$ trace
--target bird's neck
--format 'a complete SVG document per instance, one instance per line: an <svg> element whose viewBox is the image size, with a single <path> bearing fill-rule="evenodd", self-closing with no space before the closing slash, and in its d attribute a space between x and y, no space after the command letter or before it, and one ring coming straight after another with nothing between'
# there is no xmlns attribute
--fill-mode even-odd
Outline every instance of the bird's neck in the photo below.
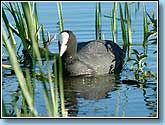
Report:
<svg viewBox="0 0 165 125"><path fill-rule="evenodd" d="M64 62L69 62L70 63L78 59L77 52L77 44L73 46L71 46L69 47L67 51L66 51L62 57L64 58L62 59L66 61Z"/></svg>

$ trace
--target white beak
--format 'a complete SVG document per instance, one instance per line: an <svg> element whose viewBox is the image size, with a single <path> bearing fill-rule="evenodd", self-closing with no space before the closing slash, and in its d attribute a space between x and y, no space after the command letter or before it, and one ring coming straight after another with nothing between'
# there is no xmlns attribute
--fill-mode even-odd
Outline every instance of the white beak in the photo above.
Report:
<svg viewBox="0 0 165 125"><path fill-rule="evenodd" d="M63 55L67 48L67 43L69 38L69 34L67 32L63 32L60 37L61 43L60 52L60 56L62 56Z"/></svg>
<svg viewBox="0 0 165 125"><path fill-rule="evenodd" d="M60 56L62 56L66 50L67 49L67 45L63 44L61 44L60 51Z"/></svg>

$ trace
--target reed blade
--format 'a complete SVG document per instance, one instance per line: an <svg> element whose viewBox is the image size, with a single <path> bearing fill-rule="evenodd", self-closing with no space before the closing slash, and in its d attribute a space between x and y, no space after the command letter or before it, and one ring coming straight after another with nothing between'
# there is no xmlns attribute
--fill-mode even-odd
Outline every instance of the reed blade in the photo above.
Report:
<svg viewBox="0 0 165 125"><path fill-rule="evenodd" d="M128 35L127 33L128 39L128 45L132 45L132 36L131 23L131 18L128 6L128 3L125 3L126 9L126 13L127 17L126 15L127 19L127 29Z"/></svg>
<svg viewBox="0 0 165 125"><path fill-rule="evenodd" d="M12 46L15 51L16 48L16 43L13 32L12 31L9 26L9 22L5 13L4 8L2 8L2 16L5 24L8 31L9 36L11 43Z"/></svg>
<svg viewBox="0 0 165 125"><path fill-rule="evenodd" d="M21 38L22 42L23 45L25 50L28 50L28 44L30 43L27 43L26 38L28 38L27 35L27 27L25 22L24 24L24 20L18 3L9 3L10 7L10 10L11 14L13 17L16 24L16 28L18 29L18 36Z"/></svg>
<svg viewBox="0 0 165 125"><path fill-rule="evenodd" d="M116 44L117 38L117 4L115 1L114 4L112 12L112 19L111 21L112 33L113 40Z"/></svg>
<svg viewBox="0 0 165 125"><path fill-rule="evenodd" d="M29 106L29 107L34 115L37 116L38 116L38 114L33 104L33 101L31 96L28 90L26 83L26 81L23 74L21 69L19 65L15 54L14 51L8 41L5 34L6 34L2 28L2 39L5 44L7 48L7 50L9 54L9 56L11 63L16 75L20 85L21 89L26 100Z"/></svg>
<svg viewBox="0 0 165 125"><path fill-rule="evenodd" d="M51 73L49 61L48 49L46 46L46 59L48 74L48 78L50 89L50 91L51 95L50 93L53 107L51 107L53 115L54 116L56 116L56 103L55 98L56 100L55 96L54 89L56 89L53 84L51 76Z"/></svg>
<svg viewBox="0 0 165 125"><path fill-rule="evenodd" d="M23 2L21 3L25 18L28 30L28 34L31 41L32 41L33 53L33 59L36 55L40 68L41 75L44 74L43 69L41 56L40 55L39 46L36 40L36 31L37 33L36 29L35 20L34 22L35 18L33 16L32 11L32 7L31 9L30 3L26 2ZM48 114L49 116L53 116L53 111L51 109L51 105L50 98L48 92L48 91L45 80L42 81L43 88L45 99L46 106L48 110ZM35 60L34 58L34 62L35 64Z"/></svg>
<svg viewBox="0 0 165 125"><path fill-rule="evenodd" d="M60 32L64 31L64 20L63 16L62 3L61 2L57 2L58 14L60 25Z"/></svg>
<svg viewBox="0 0 165 125"><path fill-rule="evenodd" d="M60 89L59 93L60 91L60 96L61 108L62 116L65 117L66 115L65 109L64 96L64 91L63 78L63 73L62 64L62 60L60 56L59 57L59 91Z"/></svg>
<svg viewBox="0 0 165 125"><path fill-rule="evenodd" d="M55 116L59 116L58 108L59 106L58 100L59 100L58 94L59 96L58 89L58 77L57 70L58 72L57 65L58 61L57 63L58 57L54 57L54 66L53 64L54 68L53 66L54 76L54 82L55 86L54 84L55 87L55 91L54 89L55 93L54 91L55 95L55 106L56 104L55 109Z"/></svg>
<svg viewBox="0 0 165 125"><path fill-rule="evenodd" d="M102 40L102 27L101 14L101 3L99 2L97 2L96 5L95 20L95 24L96 38L98 40Z"/></svg>
<svg viewBox="0 0 165 125"><path fill-rule="evenodd" d="M33 13L34 19L36 30L36 40L39 45L40 38L39 29L42 27L39 26L38 17L37 5L35 1L34 4L34 12Z"/></svg>
<svg viewBox="0 0 165 125"><path fill-rule="evenodd" d="M146 46L148 42L148 25L147 16L145 4L143 4L143 22L144 26L143 24L144 30L144 37L143 46Z"/></svg>
<svg viewBox="0 0 165 125"><path fill-rule="evenodd" d="M36 40L35 33L36 35L36 29L34 20L30 4L31 3L25 2L20 3L22 4L22 8L24 13L25 18L28 30L28 34L30 39L32 42L33 51L34 55L36 55L38 62L41 68L39 69L42 70L43 70L42 67L42 61L39 50L39 46ZM44 71L40 71L42 72Z"/></svg>
<svg viewBox="0 0 165 125"><path fill-rule="evenodd" d="M125 22L124 21L122 8L121 3L119 3L120 15L120 19L122 32L122 37L124 46L126 46L128 44L127 41L126 31Z"/></svg>

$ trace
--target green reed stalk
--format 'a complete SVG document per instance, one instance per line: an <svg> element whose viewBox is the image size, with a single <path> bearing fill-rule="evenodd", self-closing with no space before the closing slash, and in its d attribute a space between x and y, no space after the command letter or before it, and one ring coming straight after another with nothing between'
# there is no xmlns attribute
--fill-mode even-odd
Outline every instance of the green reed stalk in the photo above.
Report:
<svg viewBox="0 0 165 125"><path fill-rule="evenodd" d="M41 27L40 25L39 27L38 18L37 5L35 1L34 4L34 13L33 11L34 15L34 18L36 30L36 40L39 45L40 37L39 31Z"/></svg>
<svg viewBox="0 0 165 125"><path fill-rule="evenodd" d="M127 57L128 59L126 60L130 60L131 59L132 49L132 45L128 45Z"/></svg>
<svg viewBox="0 0 165 125"><path fill-rule="evenodd" d="M33 98L33 101L35 97L34 96L34 89L32 79L30 75L29 69L27 67L25 70L26 78L27 86L30 93ZM35 106L34 100L33 102L34 104L33 105Z"/></svg>
<svg viewBox="0 0 165 125"><path fill-rule="evenodd" d="M28 109L29 111L28 107L29 107L24 96L23 96L21 100L21 101L22 110L21 108L22 112L21 112L18 110L17 110L18 108L16 105L15 108L17 111L17 118L18 117L22 117L20 116L24 117L22 116L28 116L28 115L32 117L35 115L31 114L28 114ZM33 101L34 103L34 98L32 99ZM16 103L16 102L15 101L15 103ZM19 112L18 113L18 111L19 111Z"/></svg>
<svg viewBox="0 0 165 125"><path fill-rule="evenodd" d="M13 4L9 3L10 7L11 8L7 7L9 8L9 12L11 12L11 14L13 17L16 24L16 26L18 30L18 34L17 34L21 39L22 43L24 47L24 49L28 50L28 46L29 46L26 40L27 36L27 27L25 23L24 22L24 17L23 19L22 14L19 6L17 2L17 6L16 3L11 3Z"/></svg>
<svg viewBox="0 0 165 125"><path fill-rule="evenodd" d="M9 26L9 22L5 13L4 8L2 8L2 16L8 32L9 33L9 37L11 42L11 44L14 50L16 49L16 43L13 32L12 31Z"/></svg>
<svg viewBox="0 0 165 125"><path fill-rule="evenodd" d="M148 25L147 16L145 4L143 6L143 17L144 31L144 37L143 46L146 46L148 42Z"/></svg>
<svg viewBox="0 0 165 125"><path fill-rule="evenodd" d="M126 32L128 31L126 31L125 22L123 16L123 12L121 3L119 2L120 18L121 26L122 32L123 46L123 57L124 59L126 55L127 47L128 44Z"/></svg>
<svg viewBox="0 0 165 125"><path fill-rule="evenodd" d="M58 80L59 83L59 90L60 96L61 108L62 116L65 116L65 109L64 96L63 79L62 64L62 59L59 55L58 58L59 56L58 60L58 64L59 68L58 66L59 71L58 69L59 73L58 71L59 75L58 74L59 79L58 77L59 81ZM64 29L64 20L63 15L62 6L61 2L57 2L58 12L59 19L60 23L60 31L61 33ZM56 100L57 98L57 91L56 93ZM58 46L60 46L60 43L58 43ZM55 66L54 68L56 68ZM57 88L57 85L56 86Z"/></svg>
<svg viewBox="0 0 165 125"><path fill-rule="evenodd" d="M56 102L55 98L56 100L55 95L54 89L57 89L55 88L54 87L54 86L52 82L51 73L49 61L48 49L46 46L46 58L47 66L48 74L48 78L50 89L51 95L50 93L51 96L53 108L52 107L53 115L54 116L56 116L56 108L57 110L56 106Z"/></svg>
<svg viewBox="0 0 165 125"><path fill-rule="evenodd" d="M59 86L60 94L61 108L62 116L65 117L66 116L65 113L65 108L64 97L64 93L63 80L63 76L62 63L61 64L62 60L60 56L59 57Z"/></svg>
<svg viewBox="0 0 165 125"><path fill-rule="evenodd" d="M96 4L96 11L95 16L96 14L95 19L95 24L96 38L97 40L101 40L102 38L102 30L101 25L102 27L101 14L101 4L102 3L98 2Z"/></svg>
<svg viewBox="0 0 165 125"><path fill-rule="evenodd" d="M42 34L42 39L43 45L44 45L46 41L45 36L44 30L44 26L43 24L41 28Z"/></svg>
<svg viewBox="0 0 165 125"><path fill-rule="evenodd" d="M58 80L57 67L57 62L58 58L57 60L58 57L54 57L54 70L53 68L54 72L54 76L55 90L55 106L56 104L55 109L55 116L59 116L58 107L59 107L58 98Z"/></svg>
<svg viewBox="0 0 165 125"><path fill-rule="evenodd" d="M42 81L44 95L46 106L46 107L48 111L48 116L55 116L53 115L54 113L52 109L51 101L48 91L49 91L46 85L46 81L44 78ZM44 33L44 28L43 24L41 28L42 30L42 37L43 43L46 41ZM48 57L49 59L48 53L48 49L47 47L45 52L47 52L42 55L46 54L45 55L47 61L48 63ZM50 69L47 64L47 70L49 68L48 74L49 73L48 77L50 78L48 78L50 82L51 81L52 81L50 77ZM43 73L40 74L43 75Z"/></svg>
<svg viewBox="0 0 165 125"><path fill-rule="evenodd" d="M22 93L21 104L21 108L22 106L21 111L22 109L21 113L20 110L19 110L17 105L17 101L14 96L14 109L16 113L17 117L23 117L32 116L30 117L35 116L33 114L29 114L28 111L29 111L29 107L26 100L26 96L25 98L23 94ZM36 110L35 106L34 93L34 87L32 85L32 81L29 70L27 67L25 70L25 75L26 85L31 96L32 96L33 104L33 105Z"/></svg>
<svg viewBox="0 0 165 125"><path fill-rule="evenodd" d="M57 2L58 13L60 24L60 31L61 33L64 29L64 21L63 16L62 3L61 2Z"/></svg>
<svg viewBox="0 0 165 125"><path fill-rule="evenodd" d="M39 46L36 41L36 29L35 22L33 17L31 8L30 3L25 2L21 3L22 5L23 10L25 17L26 22L28 29L28 34L30 39L31 39L33 47L33 53L36 55L37 59L39 62L41 74L43 74L43 71L42 62L39 50ZM51 108L50 97L49 99L48 89L47 89L45 80L43 80L42 85L43 83L44 93L45 99L47 110L48 108L48 114L49 116L53 116L53 112Z"/></svg>
<svg viewBox="0 0 165 125"><path fill-rule="evenodd" d="M128 39L128 45L132 45L132 37L131 24L131 17L129 12L128 3L125 3L126 14L127 20L127 29L128 35L127 33Z"/></svg>
<svg viewBox="0 0 165 125"><path fill-rule="evenodd" d="M36 41L36 37L35 36L36 32L36 28L34 24L35 24L35 21L34 21L31 8L30 3L24 2L20 3L22 4L22 6L26 22L28 30L28 34L32 42L33 48L33 50L36 55L39 62L40 67L42 67L42 63L40 54L39 49L39 47ZM41 69L42 71L42 68Z"/></svg>
<svg viewBox="0 0 165 125"><path fill-rule="evenodd" d="M13 5L16 12L15 12L18 20L19 26L19 28L21 32L18 33L23 35L21 36L24 36L25 38L24 38L26 42L26 37L27 36L28 36L27 24L25 23L25 19L22 14L22 9L21 11L20 4L18 3L16 3ZM14 5L15 5L15 6L14 7Z"/></svg>
<svg viewBox="0 0 165 125"><path fill-rule="evenodd" d="M123 16L122 8L121 3L119 3L120 15L120 19L122 32L122 37L124 45L125 47L128 43L127 42L126 29Z"/></svg>
<svg viewBox="0 0 165 125"><path fill-rule="evenodd" d="M112 17L111 22L112 32L113 40L116 44L117 38L117 4L118 3L114 2L114 6L112 12Z"/></svg>
<svg viewBox="0 0 165 125"><path fill-rule="evenodd" d="M6 37L6 35L3 29L2 30L2 39L6 46L7 50L8 51L10 60L13 68L18 79L21 89L26 100L28 105L29 105L29 107L31 110L32 114L34 114L34 116L37 116L38 114L35 108L34 108L32 96L31 96L29 91L28 90L26 83L26 81L24 77L20 67L19 66L16 56L16 53L15 55L14 51L8 41Z"/></svg>

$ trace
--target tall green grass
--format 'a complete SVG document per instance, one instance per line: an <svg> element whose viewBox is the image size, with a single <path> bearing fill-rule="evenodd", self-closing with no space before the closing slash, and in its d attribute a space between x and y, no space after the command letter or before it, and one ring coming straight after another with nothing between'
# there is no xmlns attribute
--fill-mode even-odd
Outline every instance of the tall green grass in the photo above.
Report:
<svg viewBox="0 0 165 125"><path fill-rule="evenodd" d="M125 24L125 21L123 15L123 11L121 3L119 2L120 18L120 20L122 33L123 46L126 46L128 44L127 39L127 33L126 35L127 32Z"/></svg>
<svg viewBox="0 0 165 125"><path fill-rule="evenodd" d="M19 38L20 36L21 41L23 45L24 49L28 50L29 47L31 43L28 39L27 31L26 29L27 27L25 23L24 23L25 21L23 17L22 18L22 14L20 8L20 4L16 2L10 3L6 4L8 3L3 2L3 4L10 13L13 18L15 22L15 27L16 25L17 30L13 30L15 29L8 25L5 25L12 30ZM4 10L4 8L1 9ZM5 19L4 20L5 22Z"/></svg>
<svg viewBox="0 0 165 125"><path fill-rule="evenodd" d="M112 33L113 40L116 44L117 40L117 2L114 2L114 5L112 11L112 17L111 21Z"/></svg>
<svg viewBox="0 0 165 125"><path fill-rule="evenodd" d="M97 2L96 5L95 19L95 28L96 36L96 40L101 40L102 38L102 27L101 14L101 3L99 2Z"/></svg>
<svg viewBox="0 0 165 125"><path fill-rule="evenodd" d="M144 37L143 46L146 46L148 42L148 25L147 16L145 4L143 6L143 17L144 31Z"/></svg>
<svg viewBox="0 0 165 125"><path fill-rule="evenodd" d="M11 44L14 50L16 49L16 40L15 40L13 32L9 27L10 24L5 13L4 8L2 8L2 16L7 29L9 34L9 39L10 37Z"/></svg>
<svg viewBox="0 0 165 125"><path fill-rule="evenodd" d="M55 115L58 116L59 116L58 107L60 107L58 102L59 98L58 94L59 95L58 91L59 89L57 82L58 84L58 74L57 69L58 69L57 65L58 61L57 63L58 58L55 57L54 60L54 64L53 62L54 67L53 68L54 72L54 76L55 76L53 80L54 80L54 83L56 83L55 86L56 89L54 90L55 92L54 91L55 95L55 106L56 104L54 111L55 109Z"/></svg>
<svg viewBox="0 0 165 125"><path fill-rule="evenodd" d="M28 35L32 43L33 57L34 59L35 54L38 60L38 62L41 68L39 69L42 70L42 60L40 54L39 49L39 45L36 40L37 29L36 26L38 26L34 24L36 24L36 20L34 19L37 19L33 17L32 9L30 5L31 4L27 2L23 2L21 3L25 18L25 19L27 26ZM42 72L44 71L40 71Z"/></svg>
<svg viewBox="0 0 165 125"><path fill-rule="evenodd" d="M143 4L143 20L144 34L144 39L143 44L144 50L144 54L147 55L147 50L148 46L147 48L148 44L148 40L149 34L148 27L147 14L145 4Z"/></svg>
<svg viewBox="0 0 165 125"><path fill-rule="evenodd" d="M24 13L27 26L28 32L29 37L32 43L33 58L37 57L37 61L38 59L37 63L39 63L41 75L44 74L43 68L42 61L39 50L39 44L37 44L36 37L37 29L36 31L35 19L32 14L32 8L30 4L31 3L26 2L22 2L24 3L21 3L22 7ZM44 90L45 100L48 111L49 116L53 116L52 105L50 100L51 100L49 95L48 92L48 88L46 86L46 81L44 80L43 79L42 83ZM50 80L50 77L49 78Z"/></svg>
<svg viewBox="0 0 165 125"><path fill-rule="evenodd" d="M121 2L117 3L118 2L114 2L114 4L112 10L111 16L104 16L110 18L110 20L112 32L113 41L116 42L117 40L118 25L117 27L118 22L116 21L120 21L122 34L123 46L130 45L132 45L132 36L131 15L128 2L123 3L125 6L123 10ZM116 17L118 16L118 10L117 6L119 6L119 14L120 18Z"/></svg>
<svg viewBox="0 0 165 125"><path fill-rule="evenodd" d="M125 9L127 20L127 28L128 36L127 34L128 38L127 36L128 40L128 44L131 45L132 45L132 35L131 22L131 16L129 10L128 4L126 1L125 5Z"/></svg>
<svg viewBox="0 0 165 125"><path fill-rule="evenodd" d="M60 31L61 33L64 29L64 20L63 16L62 3L61 2L57 2L58 14L60 25Z"/></svg>
<svg viewBox="0 0 165 125"><path fill-rule="evenodd" d="M3 20L6 21L5 25L6 25L8 32L12 34L10 34L11 39L14 32L19 38L20 36L24 49L28 50L31 55L32 53L33 61L33 67L35 70L35 65L39 63L40 74L43 90L45 102L48 113L47 115L50 117L59 117L60 111L61 111L62 116L66 116L65 113L64 97L62 73L62 64L61 57L57 56L57 54L54 55L54 59L60 61L58 62L57 62L59 67L55 66L55 71L53 77L52 75L49 63L49 53L48 48L46 45L44 50L47 64L48 78L44 73L41 55L41 49L39 45L40 37L40 28L42 28L42 39L45 43L46 40L44 34L44 28L38 25L38 17L36 3L25 2L17 3L19 2L15 2L7 4L5 2L4 5L11 14L15 21L17 30L10 26L8 25L10 24L3 8ZM33 117L33 116L38 117L40 116L37 111L35 105L35 91L32 84L35 84L34 80L36 75L33 71L31 76L29 70L25 70L25 75L23 75L22 70L19 65L18 60L16 56L16 53L14 53L14 48L12 48L13 41L9 44L3 29L3 33L2 35L4 44L8 52L12 66L12 68L15 72L18 80L21 87L21 90L23 94L22 97L24 101L23 101L25 105L23 109L25 113L26 114L20 114L19 110L16 106L15 104L15 110L18 117L24 116L28 116ZM28 107L29 107L32 114L27 114ZM27 109L25 106L27 101ZM60 103L59 100L59 94L60 96ZM50 37L48 41L51 41ZM48 82L50 84L47 84L47 80ZM50 94L49 91L49 87L50 89ZM59 106L61 106L60 108L59 110ZM4 115L6 114L5 112Z"/></svg>
<svg viewBox="0 0 165 125"><path fill-rule="evenodd" d="M123 16L123 11L121 3L119 1L120 18L120 20L122 33L123 47L123 58L125 58L128 44L127 36L126 32L127 34L127 30L125 24L125 20Z"/></svg>
<svg viewBox="0 0 165 125"><path fill-rule="evenodd" d="M60 56L59 57L59 68L58 66L59 70L59 84L60 96L61 108L62 116L65 117L66 116L65 107L64 96L64 92L63 79L63 75L61 74L63 74L62 70L63 72L62 67L62 60Z"/></svg>
<svg viewBox="0 0 165 125"><path fill-rule="evenodd" d="M28 107L24 107L24 112L26 112L25 116L38 117L40 116L37 111L35 105L35 91L33 87L35 76L35 72L31 75L28 68L25 71L25 75L24 75L19 63L18 64L18 59L15 52L15 47L17 43L15 39L14 34L16 34L21 40L21 44L23 45L23 49L27 50L32 56L33 62L33 69L38 62L39 64L40 74L39 74L42 79L42 84L45 102L49 117L60 117L60 116L64 117L68 114L66 114L64 98L63 72L62 67L62 58L58 55L53 55L54 61L54 74L51 73L49 51L47 46L47 42L44 31L44 25L40 26L38 22L37 6L36 3L22 2L23 3L14 2L8 4L4 3L5 10L2 6L2 14L3 20L10 38L10 43L7 38L6 35L2 27L2 37L3 43L6 48L8 52L12 67L18 79L21 88L23 99L23 104ZM111 17L112 36L115 43L117 40L117 21L119 20L121 25L123 45L124 50L128 49L128 59L130 59L132 48L132 32L130 8L128 3L125 3L124 11L120 2L118 5L120 14L120 19L117 19L117 4L115 1L112 10L112 19ZM95 22L96 35L96 39L101 40L102 38L102 32L101 9L101 3L97 1L96 5ZM44 54L46 58L47 70L48 72L45 76L42 61L42 55L41 49L39 45L40 39L40 29L42 29L42 37L43 45L46 41L46 44L42 50L44 50ZM147 45L148 33L148 27L147 14L145 6L144 7L143 15L144 21L144 39L143 46ZM60 32L64 31L64 22L62 6L62 2L57 2L58 15L60 24ZM6 15L5 11L9 11L13 18L15 22L16 30L10 23ZM139 70L143 68L141 65L142 60L138 60L138 56L134 65L138 65ZM7 116L6 108L3 102L3 116ZM16 106L15 109L17 116L21 117L22 115ZM50 41L50 35L48 35L48 41ZM30 111L29 115L27 111L29 107ZM134 53L139 54L134 49ZM125 18L123 13L123 12L125 12ZM143 75L145 76L146 71Z"/></svg>
<svg viewBox="0 0 165 125"><path fill-rule="evenodd" d="M26 81L23 74L21 69L18 63L17 58L14 51L11 46L6 37L5 31L2 29L2 39L6 46L6 48L8 52L11 63L16 75L19 82L20 88L21 86L21 90L23 94L24 98L25 97L27 104L28 102L29 108L31 109L32 115L33 113L36 117L38 114L33 104L34 104L33 101L34 101L29 91L28 92L28 88L26 84Z"/></svg>
<svg viewBox="0 0 165 125"><path fill-rule="evenodd" d="M63 79L63 74L62 70L63 72L62 65L62 59L59 55L58 57L58 62L59 66L58 64L59 73L58 78L59 82L58 80L59 85L60 95L61 108L62 116L65 117L66 116L65 107L64 98L64 94ZM58 13L60 25L60 32L64 31L64 20L63 16L62 3L61 2L57 2ZM59 48L60 47L60 43L58 43Z"/></svg>

